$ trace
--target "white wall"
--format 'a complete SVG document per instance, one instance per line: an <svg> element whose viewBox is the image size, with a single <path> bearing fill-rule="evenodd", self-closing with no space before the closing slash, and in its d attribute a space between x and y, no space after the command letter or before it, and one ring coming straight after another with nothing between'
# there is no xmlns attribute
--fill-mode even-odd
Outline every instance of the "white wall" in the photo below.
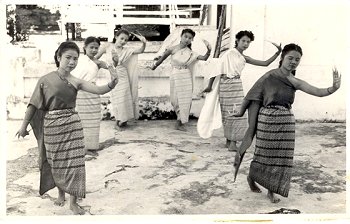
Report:
<svg viewBox="0 0 350 224"><path fill-rule="evenodd" d="M347 62L349 61L349 32L348 22L349 3L345 4L342 0L332 4L328 3L308 4L288 0L287 3L247 3L240 1L231 6L232 16L230 20L232 27L232 32L236 33L240 30L253 30L256 39L245 53L250 56L259 59L266 59L276 52L276 48L264 39L284 44L293 42L298 44L303 48L304 54L296 76L318 87L329 87L332 82L331 70L333 65L336 65L343 75L342 88L332 96L321 98L311 96L301 92L297 92L296 98L293 109L297 119L335 119L346 120L346 111L347 77L350 72ZM55 69L53 62L53 53L64 36L53 37L32 36L30 40L38 44L37 48L41 49L41 54L33 57L24 53L32 49L21 49L27 61L27 66L25 71L31 73L27 67L34 68L32 74L25 74L29 76L42 75L48 70ZM160 66L156 75L149 77L148 73L144 70L140 82L139 96L144 97L169 95L169 89L168 74L164 74ZM278 59L268 67L255 67L247 64L242 75L244 89L246 93L257 79L267 71L277 67ZM215 46L213 42L216 38L216 31L209 29L196 27L197 34L193 45L194 49L200 53L205 53L205 47L201 40L203 38L209 40ZM7 55L5 64L9 65L14 56L19 54L16 49L6 47ZM5 83L11 83L14 73L5 67L5 73L10 75L5 77ZM202 87L202 79L197 78L195 93ZM13 85L5 85L4 95L12 91ZM145 60L150 60L151 56L143 55L138 59ZM33 88L25 88L24 91L27 96ZM49 64L44 66L40 63L36 64L35 59ZM106 80L102 77L100 81L104 84ZM27 85L34 86L35 81ZM196 106L201 108L201 102ZM194 108L197 112L198 108Z"/></svg>
<svg viewBox="0 0 350 224"><path fill-rule="evenodd" d="M319 1L317 3L303 3L296 1L286 1L279 3L275 2L264 3L256 4L240 2L232 5L231 25L232 31L236 33L241 30L251 30L255 35L255 40L251 43L250 48L246 50L245 54L258 59L266 59L276 52L276 48L265 40L268 40L285 45L289 43L295 43L301 46L303 50L303 55L301 63L297 71L297 77L302 79L318 87L329 87L332 83L332 67L336 66L343 75L342 86L336 93L328 97L320 98L309 95L299 91L297 92L295 101L293 108L296 118L301 119L346 119L346 102L347 84L346 77L349 73L349 21L349 3L342 1ZM249 65L244 69L242 78L245 90L248 91L255 81L268 70L278 67L279 58L268 67L261 68Z"/></svg>

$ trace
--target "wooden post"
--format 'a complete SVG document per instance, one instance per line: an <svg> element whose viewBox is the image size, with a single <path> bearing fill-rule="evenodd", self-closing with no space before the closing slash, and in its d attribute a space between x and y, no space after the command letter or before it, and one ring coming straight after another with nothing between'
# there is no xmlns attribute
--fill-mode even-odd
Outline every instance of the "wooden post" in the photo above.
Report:
<svg viewBox="0 0 350 224"><path fill-rule="evenodd" d="M204 25L204 21L207 19L208 15L208 5L203 5L203 7L200 13L200 23L199 23L201 26Z"/></svg>
<svg viewBox="0 0 350 224"><path fill-rule="evenodd" d="M76 34L75 23L71 23L72 40L74 40L72 41L76 40Z"/></svg>
<svg viewBox="0 0 350 224"><path fill-rule="evenodd" d="M70 40L69 39L69 23L65 23L66 37L66 41Z"/></svg>
<svg viewBox="0 0 350 224"><path fill-rule="evenodd" d="M223 5L221 9L221 12L219 20L218 37L217 37L215 49L213 57L216 58L218 58L220 54L221 45L223 33L224 25L226 18L226 5Z"/></svg>

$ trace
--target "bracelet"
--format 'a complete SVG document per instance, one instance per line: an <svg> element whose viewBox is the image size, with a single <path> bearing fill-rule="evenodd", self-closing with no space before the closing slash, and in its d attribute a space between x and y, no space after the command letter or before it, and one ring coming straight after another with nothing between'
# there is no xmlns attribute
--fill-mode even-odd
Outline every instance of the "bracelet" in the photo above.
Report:
<svg viewBox="0 0 350 224"><path fill-rule="evenodd" d="M328 89L333 87L328 87L327 90L328 93L331 94L333 93L329 91L330 90Z"/></svg>
<svg viewBox="0 0 350 224"><path fill-rule="evenodd" d="M113 89L114 88L110 87L109 82L107 85L109 89Z"/></svg>

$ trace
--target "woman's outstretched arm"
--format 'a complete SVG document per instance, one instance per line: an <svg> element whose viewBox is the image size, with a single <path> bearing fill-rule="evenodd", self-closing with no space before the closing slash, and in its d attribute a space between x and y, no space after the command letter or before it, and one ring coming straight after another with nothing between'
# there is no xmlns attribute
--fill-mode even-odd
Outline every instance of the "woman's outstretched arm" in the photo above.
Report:
<svg viewBox="0 0 350 224"><path fill-rule="evenodd" d="M248 56L245 56L246 62L253 65L260 66L265 66L265 67L271 64L278 56L281 52L282 50L281 45L282 44L278 45L275 43L271 42L278 50L277 52L268 59L264 61L262 60L260 60L254 59Z"/></svg>
<svg viewBox="0 0 350 224"><path fill-rule="evenodd" d="M172 52L172 50L171 49L167 49L164 53L158 60L154 62L153 67L152 65L151 69L154 70L168 57Z"/></svg>
<svg viewBox="0 0 350 224"><path fill-rule="evenodd" d="M311 95L317 96L320 97L328 96L332 94L337 91L340 87L341 83L341 75L337 70L335 67L333 70L333 84L331 87L325 88L319 88L311 85L305 81L302 80L294 77L295 76L288 76L288 78L294 86L295 88Z"/></svg>

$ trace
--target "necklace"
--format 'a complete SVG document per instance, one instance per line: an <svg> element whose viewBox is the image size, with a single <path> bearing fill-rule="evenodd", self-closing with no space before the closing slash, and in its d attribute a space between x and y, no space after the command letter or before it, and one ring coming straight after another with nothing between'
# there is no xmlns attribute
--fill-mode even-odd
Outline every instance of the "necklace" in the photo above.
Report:
<svg viewBox="0 0 350 224"><path fill-rule="evenodd" d="M68 86L74 86L65 78L67 77L63 77L59 72L58 70L57 73L57 74L61 80L65 82Z"/></svg>

